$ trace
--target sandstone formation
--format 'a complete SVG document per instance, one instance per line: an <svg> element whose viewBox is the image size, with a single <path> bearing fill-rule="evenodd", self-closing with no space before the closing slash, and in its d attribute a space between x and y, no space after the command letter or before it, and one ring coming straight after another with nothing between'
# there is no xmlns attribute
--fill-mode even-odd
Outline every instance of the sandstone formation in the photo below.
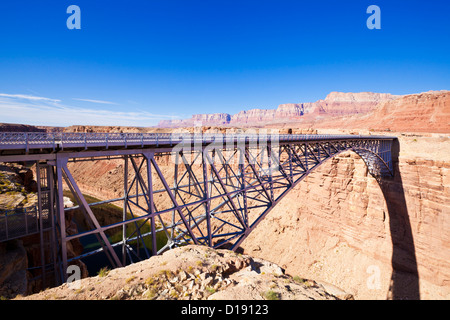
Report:
<svg viewBox="0 0 450 320"><path fill-rule="evenodd" d="M344 116L328 118L324 117L319 118L315 117L305 118L298 122L299 127L305 125L319 129L332 129L347 128L377 131L412 132L435 133L450 133L450 91L432 91L423 93L402 96L392 100L381 102L373 109L369 112L358 114L349 114Z"/></svg>
<svg viewBox="0 0 450 320"><path fill-rule="evenodd" d="M298 103L282 104L276 109L254 109L243 111L229 117L229 122L225 122L220 119L215 119L215 115L195 116L200 124L206 126L221 123L225 126L263 126L287 123L292 126L303 127L313 127L319 129L337 129L342 128L365 129L384 131L425 132L446 133L450 132L450 91L432 91L423 93L400 96L383 93L372 93L368 92L352 93L331 92L325 99L309 103ZM159 123L159 127L172 127L193 126L194 118L183 120L170 120Z"/></svg>
<svg viewBox="0 0 450 320"><path fill-rule="evenodd" d="M246 253L272 261L284 267L288 273L336 284L359 299L448 299L450 295L450 232L450 200L449 179L450 161L448 153L444 156L447 160L439 160L430 152L427 158L409 159L401 155L396 178L383 182L382 186L369 174L363 161L356 155L349 152L324 163L316 172L311 174L283 199L258 227L258 232L253 232L242 245ZM419 136L400 139L400 145L410 144L409 148L414 148L414 142Z"/></svg>
<svg viewBox="0 0 450 320"><path fill-rule="evenodd" d="M337 115L360 114L365 114L374 110L379 104L394 100L402 96L393 95L385 93L373 93L369 92L355 93L350 93L332 92L326 96L326 100L319 100L318 103L324 112L328 114Z"/></svg>
<svg viewBox="0 0 450 320"><path fill-rule="evenodd" d="M36 181L33 180L33 171L21 164L10 164L0 163L0 210L10 210L18 208L24 208L33 207L37 199L35 192L37 191Z"/></svg>
<svg viewBox="0 0 450 320"><path fill-rule="evenodd" d="M226 113L217 113L213 114L197 114L188 119L163 120L159 122L159 127L181 127L201 125L211 125L216 126L225 125L230 123L231 116Z"/></svg>
<svg viewBox="0 0 450 320"><path fill-rule="evenodd" d="M268 110L260 109L250 109L252 110L243 111L231 116L231 121L229 122L234 124L245 123L252 123L256 124L260 123L269 122L273 120L276 112L275 110L266 109Z"/></svg>
<svg viewBox="0 0 450 320"><path fill-rule="evenodd" d="M411 131L422 132L435 132L450 133L450 91L437 91L405 96L397 100L385 102L383 105L367 117L367 126L377 128L388 128L393 131L402 131L407 132Z"/></svg>
<svg viewBox="0 0 450 320"><path fill-rule="evenodd" d="M252 125L263 124L285 121L291 122L300 120L307 115L314 116L325 115L330 116L343 115L366 114L374 109L381 103L393 100L399 97L394 95L383 93L373 93L369 92L353 93L331 92L325 99L310 103L293 103L281 104L275 109L253 109L240 111L239 113L232 115L222 113L216 114L201 114L192 116L190 119L178 120L164 120L159 123L159 127L170 127L191 126L195 123L200 123L203 125Z"/></svg>

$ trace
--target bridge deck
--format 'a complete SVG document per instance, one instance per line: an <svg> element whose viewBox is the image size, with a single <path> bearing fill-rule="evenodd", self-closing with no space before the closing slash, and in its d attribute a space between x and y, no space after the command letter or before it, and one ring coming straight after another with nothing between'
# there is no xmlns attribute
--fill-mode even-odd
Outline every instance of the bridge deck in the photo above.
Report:
<svg viewBox="0 0 450 320"><path fill-rule="evenodd" d="M197 134L161 133L26 133L4 132L0 134L0 161L6 161L12 157L1 158L3 156L26 155L47 155L59 152L98 150L115 150L149 148L170 151L166 147L172 147L179 144L196 146L197 145L207 145L213 143L220 143L227 147L238 144L253 145L268 141L276 143L289 143L330 141L361 140L393 140L397 137L382 136L340 135L325 135L269 134L265 135L243 134L224 135L220 134Z"/></svg>

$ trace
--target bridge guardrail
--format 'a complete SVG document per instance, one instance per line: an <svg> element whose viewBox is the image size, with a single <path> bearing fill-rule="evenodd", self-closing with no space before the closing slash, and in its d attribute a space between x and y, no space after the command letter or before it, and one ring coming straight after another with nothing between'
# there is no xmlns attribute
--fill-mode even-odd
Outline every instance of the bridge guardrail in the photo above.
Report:
<svg viewBox="0 0 450 320"><path fill-rule="evenodd" d="M24 149L28 152L31 149L62 149L70 147L97 147L122 146L127 147L131 145L136 146L169 144L172 145L180 143L198 143L207 144L215 142L244 142L275 141L279 142L300 141L338 140L355 139L382 139L391 140L397 137L375 136L345 135L310 135L288 134L224 134L219 133L195 134L165 133L54 133L32 132L0 132L0 149Z"/></svg>
<svg viewBox="0 0 450 320"><path fill-rule="evenodd" d="M0 211L0 241L8 240L39 232L39 220L37 206L32 207Z"/></svg>

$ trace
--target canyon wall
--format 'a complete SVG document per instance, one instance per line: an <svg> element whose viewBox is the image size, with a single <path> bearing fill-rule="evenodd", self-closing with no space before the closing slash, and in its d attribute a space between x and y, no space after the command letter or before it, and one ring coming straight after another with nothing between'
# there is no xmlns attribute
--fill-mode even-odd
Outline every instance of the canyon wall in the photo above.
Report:
<svg viewBox="0 0 450 320"><path fill-rule="evenodd" d="M360 114L365 114L374 110L375 110L378 104L395 100L401 96L384 93L375 93L369 92L353 93L331 92L324 100L320 100L317 102L321 107L325 113L330 114L337 115Z"/></svg>
<svg viewBox="0 0 450 320"><path fill-rule="evenodd" d="M343 128L362 129L380 131L411 132L436 133L450 133L450 91L431 91L423 93L402 96L394 100L389 100L378 104L376 108L371 111L366 113L349 115L341 117L315 119L313 118L304 120L299 124L311 126L318 129Z"/></svg>
<svg viewBox="0 0 450 320"><path fill-rule="evenodd" d="M449 133L450 129L450 91L442 90L401 96L382 93L372 93L368 92L354 93L331 92L325 99L309 103L298 103L282 104L276 109L254 109L243 111L229 117L230 121L226 122L218 115L205 115L201 117L197 115L195 119L202 119L202 125L216 125L221 124L227 126L255 126L280 125L287 124L298 128L335 129L343 128L362 129L380 131ZM161 127L193 126L194 118L189 119L160 122Z"/></svg>
<svg viewBox="0 0 450 320"><path fill-rule="evenodd" d="M450 161L400 158L396 178L382 182L381 186L368 172L364 162L355 154L349 152L326 162L292 190L258 226L242 244L245 253L266 259L284 267L288 273L331 283L354 295L358 299L448 299L450 295L450 200L449 178Z"/></svg>
<svg viewBox="0 0 450 320"><path fill-rule="evenodd" d="M430 92L405 96L399 99L383 103L367 120L369 126L378 128L384 126L396 131L404 131L435 132L450 133L450 91L432 91Z"/></svg>
<svg viewBox="0 0 450 320"><path fill-rule="evenodd" d="M243 110L236 114L232 115L224 113L208 114L201 114L193 115L191 119L173 120L164 120L159 123L159 127L168 127L191 126L196 122L200 122L204 125L240 125L277 122L284 121L290 122L303 119L301 118L307 115L314 116L325 115L330 116L343 115L366 114L376 109L379 104L394 100L401 97L385 93L374 93L368 92L354 93L332 92L323 100L319 100L315 102L281 104L275 109L262 109L256 108L248 110Z"/></svg>

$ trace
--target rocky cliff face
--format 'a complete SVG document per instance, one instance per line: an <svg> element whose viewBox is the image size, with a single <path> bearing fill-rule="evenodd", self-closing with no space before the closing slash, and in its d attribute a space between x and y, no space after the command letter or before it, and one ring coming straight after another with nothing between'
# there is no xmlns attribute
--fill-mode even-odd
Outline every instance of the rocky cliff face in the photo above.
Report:
<svg viewBox="0 0 450 320"><path fill-rule="evenodd" d="M32 170L21 164L12 164L0 163L0 210L12 210L18 208L26 208L35 206L37 199L35 192L37 191L37 185L34 179Z"/></svg>
<svg viewBox="0 0 450 320"><path fill-rule="evenodd" d="M28 267L27 254L21 240L11 240L9 241L0 243L0 297L9 298L15 297L18 293L23 295L27 293L27 283L26 268Z"/></svg>
<svg viewBox="0 0 450 320"><path fill-rule="evenodd" d="M231 120L231 115L224 113L217 113L213 114L197 114L188 119L163 120L159 123L158 127L190 127L198 125L208 125L217 126L229 124Z"/></svg>
<svg viewBox="0 0 450 320"><path fill-rule="evenodd" d="M207 123L213 125L219 125L226 124L230 122L230 115L225 113L218 113L214 114L198 114L193 116L192 118L195 124L195 122Z"/></svg>
<svg viewBox="0 0 450 320"><path fill-rule="evenodd" d="M325 113L330 114L337 115L360 114L365 114L376 109L379 104L394 100L401 97L385 93L374 93L370 92L352 93L331 92L326 98L325 100L320 100L317 102L322 108Z"/></svg>
<svg viewBox="0 0 450 320"><path fill-rule="evenodd" d="M449 161L400 158L396 179L386 181L380 186L376 180L368 174L366 166L358 156L349 152L331 160L311 174L283 199L242 245L246 253L277 263L289 273L326 281L335 284L359 299L401 299L410 298L433 299L447 299L450 294L450 218Z"/></svg>
<svg viewBox="0 0 450 320"><path fill-rule="evenodd" d="M281 104L275 109L254 109L241 111L235 115L223 114L206 114L194 115L192 118L183 120L164 120L159 123L160 127L192 126L195 122L200 122L204 125L236 125L264 123L268 123L284 121L290 122L301 119L305 115L327 115L331 116L342 115L365 114L373 110L381 103L393 100L399 97L390 94L365 92L359 93L352 93L332 92L324 100L308 103L293 103Z"/></svg>
<svg viewBox="0 0 450 320"><path fill-rule="evenodd" d="M450 116L450 91L432 91L423 93L402 96L395 99L381 100L377 106L371 110L360 113L343 115L330 118L324 117L319 119L315 118L304 119L298 124L312 126L318 129L347 128L381 131L440 133L450 133L450 123L448 120ZM339 106L340 102L335 102L333 109L342 110L344 108ZM324 105L321 106L325 109L332 104Z"/></svg>
<svg viewBox="0 0 450 320"><path fill-rule="evenodd" d="M204 125L251 125L262 125L281 123L295 123L303 127L307 126L318 128L346 128L414 132L430 132L443 133L450 132L450 91L434 91L424 93L401 96L382 93L373 93L369 92L353 93L332 92L325 99L309 103L280 104L277 109L254 109L243 111L228 117L216 117L212 115L195 116L198 122ZM194 116L192 119L161 122L160 127L194 126Z"/></svg>
<svg viewBox="0 0 450 320"><path fill-rule="evenodd" d="M450 91L437 91L405 96L399 99L383 103L379 109L375 110L368 121L368 125L377 128L386 127L396 131L417 131L426 132L432 130L432 132L442 132L446 133L450 132Z"/></svg>
<svg viewBox="0 0 450 320"><path fill-rule="evenodd" d="M275 115L275 110L266 109L250 109L252 110L242 111L232 116L231 115L231 119L230 123L236 124L243 123L254 123L269 122L273 120Z"/></svg>

